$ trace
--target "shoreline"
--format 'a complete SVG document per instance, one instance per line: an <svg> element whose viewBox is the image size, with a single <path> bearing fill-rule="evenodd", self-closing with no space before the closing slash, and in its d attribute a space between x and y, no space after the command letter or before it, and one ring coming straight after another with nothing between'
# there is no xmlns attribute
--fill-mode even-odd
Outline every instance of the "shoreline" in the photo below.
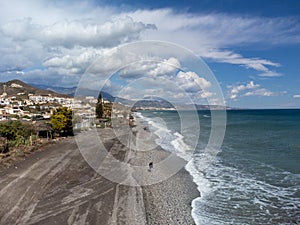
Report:
<svg viewBox="0 0 300 225"><path fill-rule="evenodd" d="M192 201L200 196L200 192L198 191L198 187L196 183L194 183L192 175L189 172L184 166L175 174L167 179L155 184L144 186L142 188L143 194L143 198L145 205L145 209L147 221L147 224L196 224L192 216ZM158 137L154 134L150 132L149 124L141 118L136 116L137 130L139 134L144 133L144 137L147 132L151 137L149 142L154 142L156 147L155 146L152 158L155 170L155 163L161 161L172 154L155 143ZM184 160L187 164L188 162Z"/></svg>

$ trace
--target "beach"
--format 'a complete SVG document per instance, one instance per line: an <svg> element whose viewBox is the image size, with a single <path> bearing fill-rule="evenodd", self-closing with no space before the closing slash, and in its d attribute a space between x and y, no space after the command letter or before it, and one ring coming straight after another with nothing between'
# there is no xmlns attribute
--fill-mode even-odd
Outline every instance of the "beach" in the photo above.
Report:
<svg viewBox="0 0 300 225"><path fill-rule="evenodd" d="M144 186L142 189L147 222L147 224L194 224L194 221L191 215L191 206L192 200L200 196L195 183L193 183L192 177L183 167L174 175L156 184ZM137 118L137 136L141 135L143 137L151 136L147 145L151 145L155 142L156 136L150 133L150 130L146 123ZM164 151L158 144L151 152L151 159L154 163L154 167L153 170L155 170L155 164L160 162L167 158L171 153ZM147 158L149 162L149 152L141 152L138 147L133 161L143 162L147 165ZM188 163L179 158L177 159L183 161L182 164ZM163 171L158 171L159 173L163 173Z"/></svg>
<svg viewBox="0 0 300 225"><path fill-rule="evenodd" d="M134 185L130 186L112 181L93 170L84 159L78 148L74 136L57 142L49 144L41 151L34 152L25 160L16 163L7 169L2 170L0 174L0 224L130 224L195 224L191 215L191 201L200 195L188 172L182 169L173 176L159 183L145 186ZM143 165L148 174L156 175L156 163L170 155L157 146L153 151L152 158L154 165L153 171L149 172L147 167L149 159L147 153L137 149L129 150L116 136L112 129L108 128L96 130L105 147L113 157L121 161L125 161L133 165ZM138 122L135 135L147 135L144 125ZM104 165L109 173L114 173L113 165ZM88 139L90 130L77 135ZM132 173L129 179L134 179L142 174ZM149 142L154 141L150 138Z"/></svg>

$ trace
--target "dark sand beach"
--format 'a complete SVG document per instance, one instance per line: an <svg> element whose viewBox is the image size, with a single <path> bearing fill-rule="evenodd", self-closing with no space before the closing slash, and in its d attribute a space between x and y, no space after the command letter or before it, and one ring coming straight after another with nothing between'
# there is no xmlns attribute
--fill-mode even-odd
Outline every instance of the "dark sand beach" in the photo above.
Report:
<svg viewBox="0 0 300 225"><path fill-rule="evenodd" d="M79 151L74 138L70 138L48 145L41 151L36 152L26 159L0 172L0 224L6 225L13 224L110 224L194 224L191 214L191 201L200 195L188 172L183 169L169 178L159 183L145 186L134 185L130 186L113 182L94 171L86 162ZM134 173L123 179L137 179L145 172L154 176L158 170L155 164L170 155L158 147L152 150L152 158L154 165L153 171L149 172L147 168L149 159L148 152L139 151L138 146L134 149L129 150L126 146L115 137L113 129L99 129L98 133L106 148L116 159L135 165L145 166L145 170L140 173ZM135 135L150 135L139 122ZM107 172L114 173L113 165L107 165ZM90 130L79 134L88 139ZM149 143L154 141L150 138Z"/></svg>
<svg viewBox="0 0 300 225"><path fill-rule="evenodd" d="M146 215L147 224L195 224L191 215L191 204L193 199L200 196L195 183L193 183L191 175L183 168L170 177L166 174L166 180L161 173L164 173L163 165L156 170L156 165L169 157L170 153L165 151L159 146L155 145L150 152L151 160L155 164L151 174L157 175L156 172L164 179L160 182L151 185L147 185L142 188L144 204ZM137 117L137 137L144 140L144 144L151 146L155 142L156 136L150 133L149 129L146 124L144 124ZM137 162L148 164L149 159L149 151L141 152L138 144L133 161L133 164ZM182 165L186 165L186 162L180 158L176 158L173 163L178 162ZM151 136L146 141L144 137L148 137ZM168 165L171 167L174 165ZM170 168L166 168L167 171Z"/></svg>

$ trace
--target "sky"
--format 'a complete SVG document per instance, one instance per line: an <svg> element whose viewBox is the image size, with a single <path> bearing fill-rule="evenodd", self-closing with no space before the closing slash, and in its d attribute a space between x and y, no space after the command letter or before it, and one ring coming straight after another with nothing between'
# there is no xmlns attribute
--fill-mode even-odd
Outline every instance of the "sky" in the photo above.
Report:
<svg viewBox="0 0 300 225"><path fill-rule="evenodd" d="M170 1L162 0L153 1L139 0L76 0L72 1L62 0L30 0L26 1L16 0L0 1L0 82L16 79L31 83L67 87L76 86L96 59L98 77L102 74L112 74L116 69L120 69L106 83L107 90L115 94L120 90L121 95L135 99L137 94L147 97L155 94L165 98L177 99L187 93L195 101L209 99L210 103L218 103L213 87L219 84L223 94L225 103L229 106L243 108L300 108L300 76L298 67L300 60L300 3L296 0L263 0L255 1L221 0L217 1L203 0ZM156 55L146 54L142 46L143 52L130 55L123 51L111 57L107 55L125 45L146 40L153 40L174 44L190 50L205 62L213 73L216 81L191 69L183 56L170 52L166 54L158 51ZM96 87L93 80L89 80L91 88ZM136 61L135 65L129 64Z"/></svg>

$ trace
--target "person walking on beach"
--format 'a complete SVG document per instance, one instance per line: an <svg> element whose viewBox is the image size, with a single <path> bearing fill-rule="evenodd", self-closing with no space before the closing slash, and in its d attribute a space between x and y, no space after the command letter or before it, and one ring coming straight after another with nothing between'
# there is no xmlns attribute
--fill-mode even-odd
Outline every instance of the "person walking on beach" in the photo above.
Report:
<svg viewBox="0 0 300 225"><path fill-rule="evenodd" d="M149 165L149 171L150 173L153 168L153 162L150 162Z"/></svg>

